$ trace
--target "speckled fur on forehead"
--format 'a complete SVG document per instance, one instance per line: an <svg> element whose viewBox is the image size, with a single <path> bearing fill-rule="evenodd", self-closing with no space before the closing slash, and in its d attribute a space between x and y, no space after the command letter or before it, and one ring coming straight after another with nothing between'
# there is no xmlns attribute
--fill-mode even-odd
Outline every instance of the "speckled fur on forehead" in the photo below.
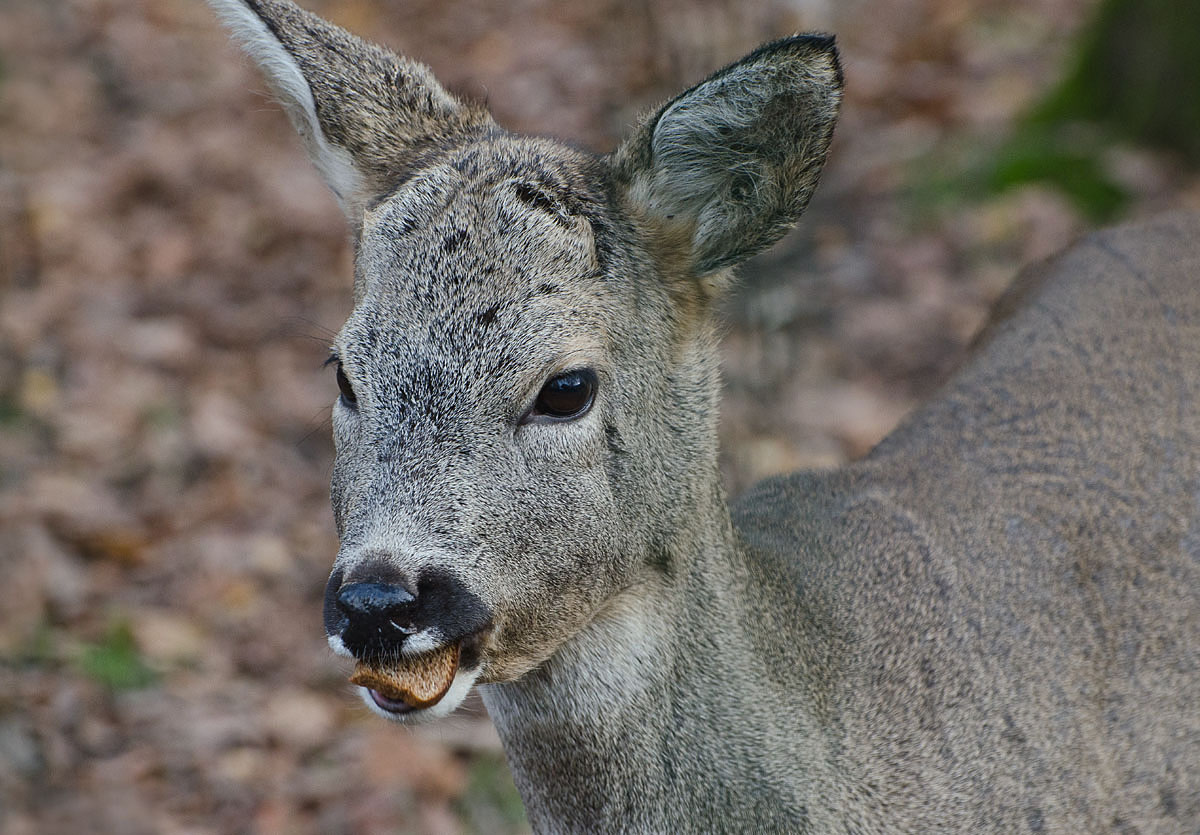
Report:
<svg viewBox="0 0 1200 835"><path fill-rule="evenodd" d="M386 272L376 276L381 247L394 257L424 247L427 258L454 273L463 273L488 251L494 259L502 252L510 258L561 251L589 261L588 272L598 271L601 260L597 229L607 229L605 197L595 184L604 182L602 161L552 141L500 134L426 158L426 164L366 212L358 241L359 266L356 272L356 292L360 298L372 276L390 279Z"/></svg>

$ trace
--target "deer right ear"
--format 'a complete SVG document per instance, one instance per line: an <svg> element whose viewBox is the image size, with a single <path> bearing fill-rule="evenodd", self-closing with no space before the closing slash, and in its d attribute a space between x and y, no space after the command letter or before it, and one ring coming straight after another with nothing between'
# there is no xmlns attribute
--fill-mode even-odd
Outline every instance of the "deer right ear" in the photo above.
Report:
<svg viewBox="0 0 1200 835"><path fill-rule="evenodd" d="M644 123L614 154L613 166L633 205L676 239L681 236L690 243L691 270L700 277L735 264L779 239L802 213L816 187L833 133L841 98L842 76L833 37L809 35L794 37L768 44L675 98Z"/></svg>
<svg viewBox="0 0 1200 835"><path fill-rule="evenodd" d="M285 0L207 0L261 70L301 138L312 161L336 195L348 219L354 224L371 201L391 190L407 174L418 154L432 146L460 140L495 124L484 109L463 102L446 91L425 66L364 41Z"/></svg>

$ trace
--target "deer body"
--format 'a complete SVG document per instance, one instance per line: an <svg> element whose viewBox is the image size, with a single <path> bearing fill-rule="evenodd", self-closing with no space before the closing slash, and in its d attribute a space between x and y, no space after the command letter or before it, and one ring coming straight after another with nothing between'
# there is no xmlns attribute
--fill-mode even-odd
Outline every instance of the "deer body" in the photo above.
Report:
<svg viewBox="0 0 1200 835"><path fill-rule="evenodd" d="M355 309L333 346L341 395L334 409L333 503L341 546L327 590L325 616L331 647L360 662L363 700L379 715L404 722L446 715L478 684L498 728L532 822L539 831L1002 832L1194 831L1200 817L1200 424L1195 403L1200 374L1200 219L1181 215L1096 236L1021 283L966 368L863 461L836 472L798 474L761 483L729 509L719 483L715 437L718 367L712 307L734 264L778 238L805 207L824 159L840 99L841 76L831 39L806 35L767 45L664 105L611 156L596 158L549 141L512 136L437 85L427 69L359 40L282 0L210 0L261 66L346 213L356 238Z"/></svg>

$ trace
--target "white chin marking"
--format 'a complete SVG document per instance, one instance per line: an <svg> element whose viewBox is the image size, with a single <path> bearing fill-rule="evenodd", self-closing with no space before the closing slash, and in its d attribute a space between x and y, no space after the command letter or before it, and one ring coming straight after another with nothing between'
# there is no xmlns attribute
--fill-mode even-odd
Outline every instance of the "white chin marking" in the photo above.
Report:
<svg viewBox="0 0 1200 835"><path fill-rule="evenodd" d="M407 637L404 641L401 651L403 655L408 656L417 655L431 651L443 645L443 641L440 632L432 628L427 628Z"/></svg>
<svg viewBox="0 0 1200 835"><path fill-rule="evenodd" d="M347 649L340 635L329 635L327 638L328 645L334 654L345 657L353 657L351 652Z"/></svg>
<svg viewBox="0 0 1200 835"><path fill-rule="evenodd" d="M392 713L381 708L375 703L367 687L358 686L359 695L370 710L378 716L391 721L409 724L421 723L443 718L451 713L462 704L480 674L480 667L466 672L460 668L456 673L450 687L442 699L430 707L405 713Z"/></svg>
<svg viewBox="0 0 1200 835"><path fill-rule="evenodd" d="M415 655L431 651L443 645L441 633L434 629L428 628L407 638L404 643L401 651L403 655ZM327 642L332 652L336 655L344 657L354 657L345 645L340 635L327 635Z"/></svg>

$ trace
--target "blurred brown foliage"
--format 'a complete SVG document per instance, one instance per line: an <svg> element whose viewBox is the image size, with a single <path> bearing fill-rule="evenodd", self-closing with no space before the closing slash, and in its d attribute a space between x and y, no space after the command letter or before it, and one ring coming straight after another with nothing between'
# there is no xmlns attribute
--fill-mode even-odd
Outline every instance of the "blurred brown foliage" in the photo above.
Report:
<svg viewBox="0 0 1200 835"><path fill-rule="evenodd" d="M412 732L371 719L350 695L343 668L326 651L319 618L321 589L336 546L325 493L331 454L326 414L337 389L323 363L329 338L349 309L349 258L344 223L255 75L197 0L8 0L0 5L0 569L0 829L7 833L388 832L520 831L522 825L492 729L477 702L454 721ZM777 470L836 464L863 453L956 364L989 305L1020 265L1065 245L1083 222L1059 196L1033 187L985 200L954 178L1053 79L1090 0L570 0L396 0L306 0L310 9L427 62L456 90L487 100L503 124L605 151L641 110L762 41L805 28L837 32L850 86L826 181L798 233L750 265L727 309L724 463L732 491ZM1147 151L1119 146L1106 162L1135 195L1134 213L1200 201L1198 183Z"/></svg>

